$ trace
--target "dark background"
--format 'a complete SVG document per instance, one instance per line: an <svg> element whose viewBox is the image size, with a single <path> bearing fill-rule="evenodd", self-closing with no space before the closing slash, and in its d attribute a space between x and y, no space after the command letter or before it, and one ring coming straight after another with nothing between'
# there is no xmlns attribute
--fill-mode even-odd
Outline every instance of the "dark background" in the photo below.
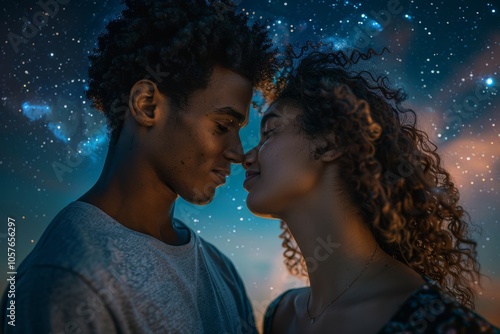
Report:
<svg viewBox="0 0 500 334"><path fill-rule="evenodd" d="M410 95L406 105L417 110L420 125L438 145L439 151L461 192L463 204L483 234L476 233L483 273L489 277L484 279L478 307L479 312L499 327L500 320L500 226L498 217L500 180L500 125L498 121L498 101L500 21L498 3L483 1L392 1L393 5L385 1L356 2L346 1L295 1L247 0L240 3L239 8L250 16L251 20L266 19L277 45L323 39L342 49L390 48L391 52L369 63L369 69L387 75L393 85L404 88ZM104 161L107 145L103 117L90 107L84 96L87 78L88 56L94 47L97 35L122 8L118 0L96 1L68 1L50 16L45 16L47 24L15 48L8 34L22 35L23 17L32 22L41 18L42 7L35 1L3 2L1 25L0 138L1 218L0 238L1 288L4 288L7 269L7 218L16 219L16 265L20 263L33 247L48 224L58 211L85 191L97 180ZM306 284L288 276L282 262L278 221L254 218L245 205L246 192L242 188L243 174L241 166L235 166L228 183L217 191L216 199L207 207L193 206L179 200L175 213L200 234L230 256L240 271L259 319L266 305L283 290ZM250 124L241 132L245 150L258 142L258 114L252 110Z"/></svg>

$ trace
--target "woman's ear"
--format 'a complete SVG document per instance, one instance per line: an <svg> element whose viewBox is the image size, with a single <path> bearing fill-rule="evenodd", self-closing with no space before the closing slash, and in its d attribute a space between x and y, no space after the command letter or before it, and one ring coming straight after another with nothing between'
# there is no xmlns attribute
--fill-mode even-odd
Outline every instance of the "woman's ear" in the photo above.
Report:
<svg viewBox="0 0 500 334"><path fill-rule="evenodd" d="M159 97L159 91L155 83L149 80L143 79L135 83L131 90L129 102L130 112L131 116L140 124L144 126L149 127L153 125L155 121L155 109L156 109Z"/></svg>
<svg viewBox="0 0 500 334"><path fill-rule="evenodd" d="M333 161L337 159L341 156L343 155L343 151L336 146L335 143L336 140L335 135L330 133L330 134L326 135L321 144L322 144L322 153L319 154L319 158L323 161L325 162L329 162Z"/></svg>
<svg viewBox="0 0 500 334"><path fill-rule="evenodd" d="M339 158L339 157L343 155L343 152L337 149L331 149L333 150L329 150L323 153L322 153L320 157L322 161L326 162L330 162L335 160Z"/></svg>

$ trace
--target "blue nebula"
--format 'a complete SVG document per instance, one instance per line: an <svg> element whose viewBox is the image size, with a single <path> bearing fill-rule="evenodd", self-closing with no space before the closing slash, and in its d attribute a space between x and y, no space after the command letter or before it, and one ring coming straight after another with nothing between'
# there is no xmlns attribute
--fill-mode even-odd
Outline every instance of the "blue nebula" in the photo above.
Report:
<svg viewBox="0 0 500 334"><path fill-rule="evenodd" d="M22 111L24 115L32 121L39 120L45 115L50 114L52 110L49 106L45 105L33 105L28 102L24 102L22 105Z"/></svg>
<svg viewBox="0 0 500 334"><path fill-rule="evenodd" d="M90 156L93 162L96 162L98 158L96 151L104 146L108 141L107 129L106 125L104 125L100 128L92 135L86 140L79 143L77 147L78 153L84 156Z"/></svg>
<svg viewBox="0 0 500 334"><path fill-rule="evenodd" d="M370 19L370 20L367 21L368 26L369 24L369 29L373 31L376 31L381 32L383 29L382 25L378 22Z"/></svg>
<svg viewBox="0 0 500 334"><path fill-rule="evenodd" d="M346 39L333 36L331 36L326 38L325 38L321 41L324 42L326 44L333 46L334 48L339 50L346 49L350 47L350 44ZM328 49L328 47L325 47L325 49Z"/></svg>
<svg viewBox="0 0 500 334"><path fill-rule="evenodd" d="M47 124L47 128L53 133L55 137L65 143L69 142L69 140L70 140L66 134L67 131L66 130L64 124L58 124L50 122Z"/></svg>

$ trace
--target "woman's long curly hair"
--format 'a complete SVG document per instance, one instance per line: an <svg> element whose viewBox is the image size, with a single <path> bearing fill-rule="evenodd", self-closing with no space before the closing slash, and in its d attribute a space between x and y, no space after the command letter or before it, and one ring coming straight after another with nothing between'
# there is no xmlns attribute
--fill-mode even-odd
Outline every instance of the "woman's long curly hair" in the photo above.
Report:
<svg viewBox="0 0 500 334"><path fill-rule="evenodd" d="M273 100L289 99L301 107L302 113L297 119L302 132L310 139L324 138L328 135L333 135L332 145L343 152L340 162L340 180L351 204L369 226L379 245L383 250L420 274L436 281L462 304L473 308L475 293L472 285L479 281L479 265L477 261L476 242L470 238L470 217L458 203L459 193L448 172L444 169L436 148L426 133L416 128L416 115L414 110L402 107L401 103L407 98L402 89L390 89L388 79L384 76L375 77L366 70L353 72L348 68L362 59L367 60L376 53L371 49L365 54L355 51L348 57L343 51L321 51L317 47L308 53L306 45L298 56L290 46L287 50L283 68ZM303 257L286 223L281 222L285 262L291 273L300 276L307 276L307 271ZM327 148L321 148L312 153L317 157Z"/></svg>
<svg viewBox="0 0 500 334"><path fill-rule="evenodd" d="M128 106L130 89L140 79L149 79L154 81L162 93L168 95L175 111L183 107L193 92L207 87L214 66L218 65L229 69L245 77L256 87L263 90L271 82L277 68L276 52L264 23L258 21L249 26L248 17L243 13L237 13L234 2L230 0L207 1L203 0L121 0L125 7L119 16L107 24L105 29L98 39L97 46L90 57L89 78L89 88L85 95L92 101L92 106L105 114L111 133L112 144L119 135Z"/></svg>

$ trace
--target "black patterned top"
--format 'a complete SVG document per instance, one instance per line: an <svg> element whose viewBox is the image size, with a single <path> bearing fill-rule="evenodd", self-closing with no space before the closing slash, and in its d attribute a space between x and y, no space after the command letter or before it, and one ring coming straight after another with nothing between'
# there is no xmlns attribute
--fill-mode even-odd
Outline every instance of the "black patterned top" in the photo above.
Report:
<svg viewBox="0 0 500 334"><path fill-rule="evenodd" d="M500 334L500 330L476 313L461 304L455 299L444 291L436 282L424 277L426 282L407 299L395 315L385 325L377 334L385 334L398 333L403 334L418 333L438 333L455 334L486 333ZM271 303L266 312L264 320L264 334L272 333L272 320L279 304L282 298L290 290L282 294Z"/></svg>

